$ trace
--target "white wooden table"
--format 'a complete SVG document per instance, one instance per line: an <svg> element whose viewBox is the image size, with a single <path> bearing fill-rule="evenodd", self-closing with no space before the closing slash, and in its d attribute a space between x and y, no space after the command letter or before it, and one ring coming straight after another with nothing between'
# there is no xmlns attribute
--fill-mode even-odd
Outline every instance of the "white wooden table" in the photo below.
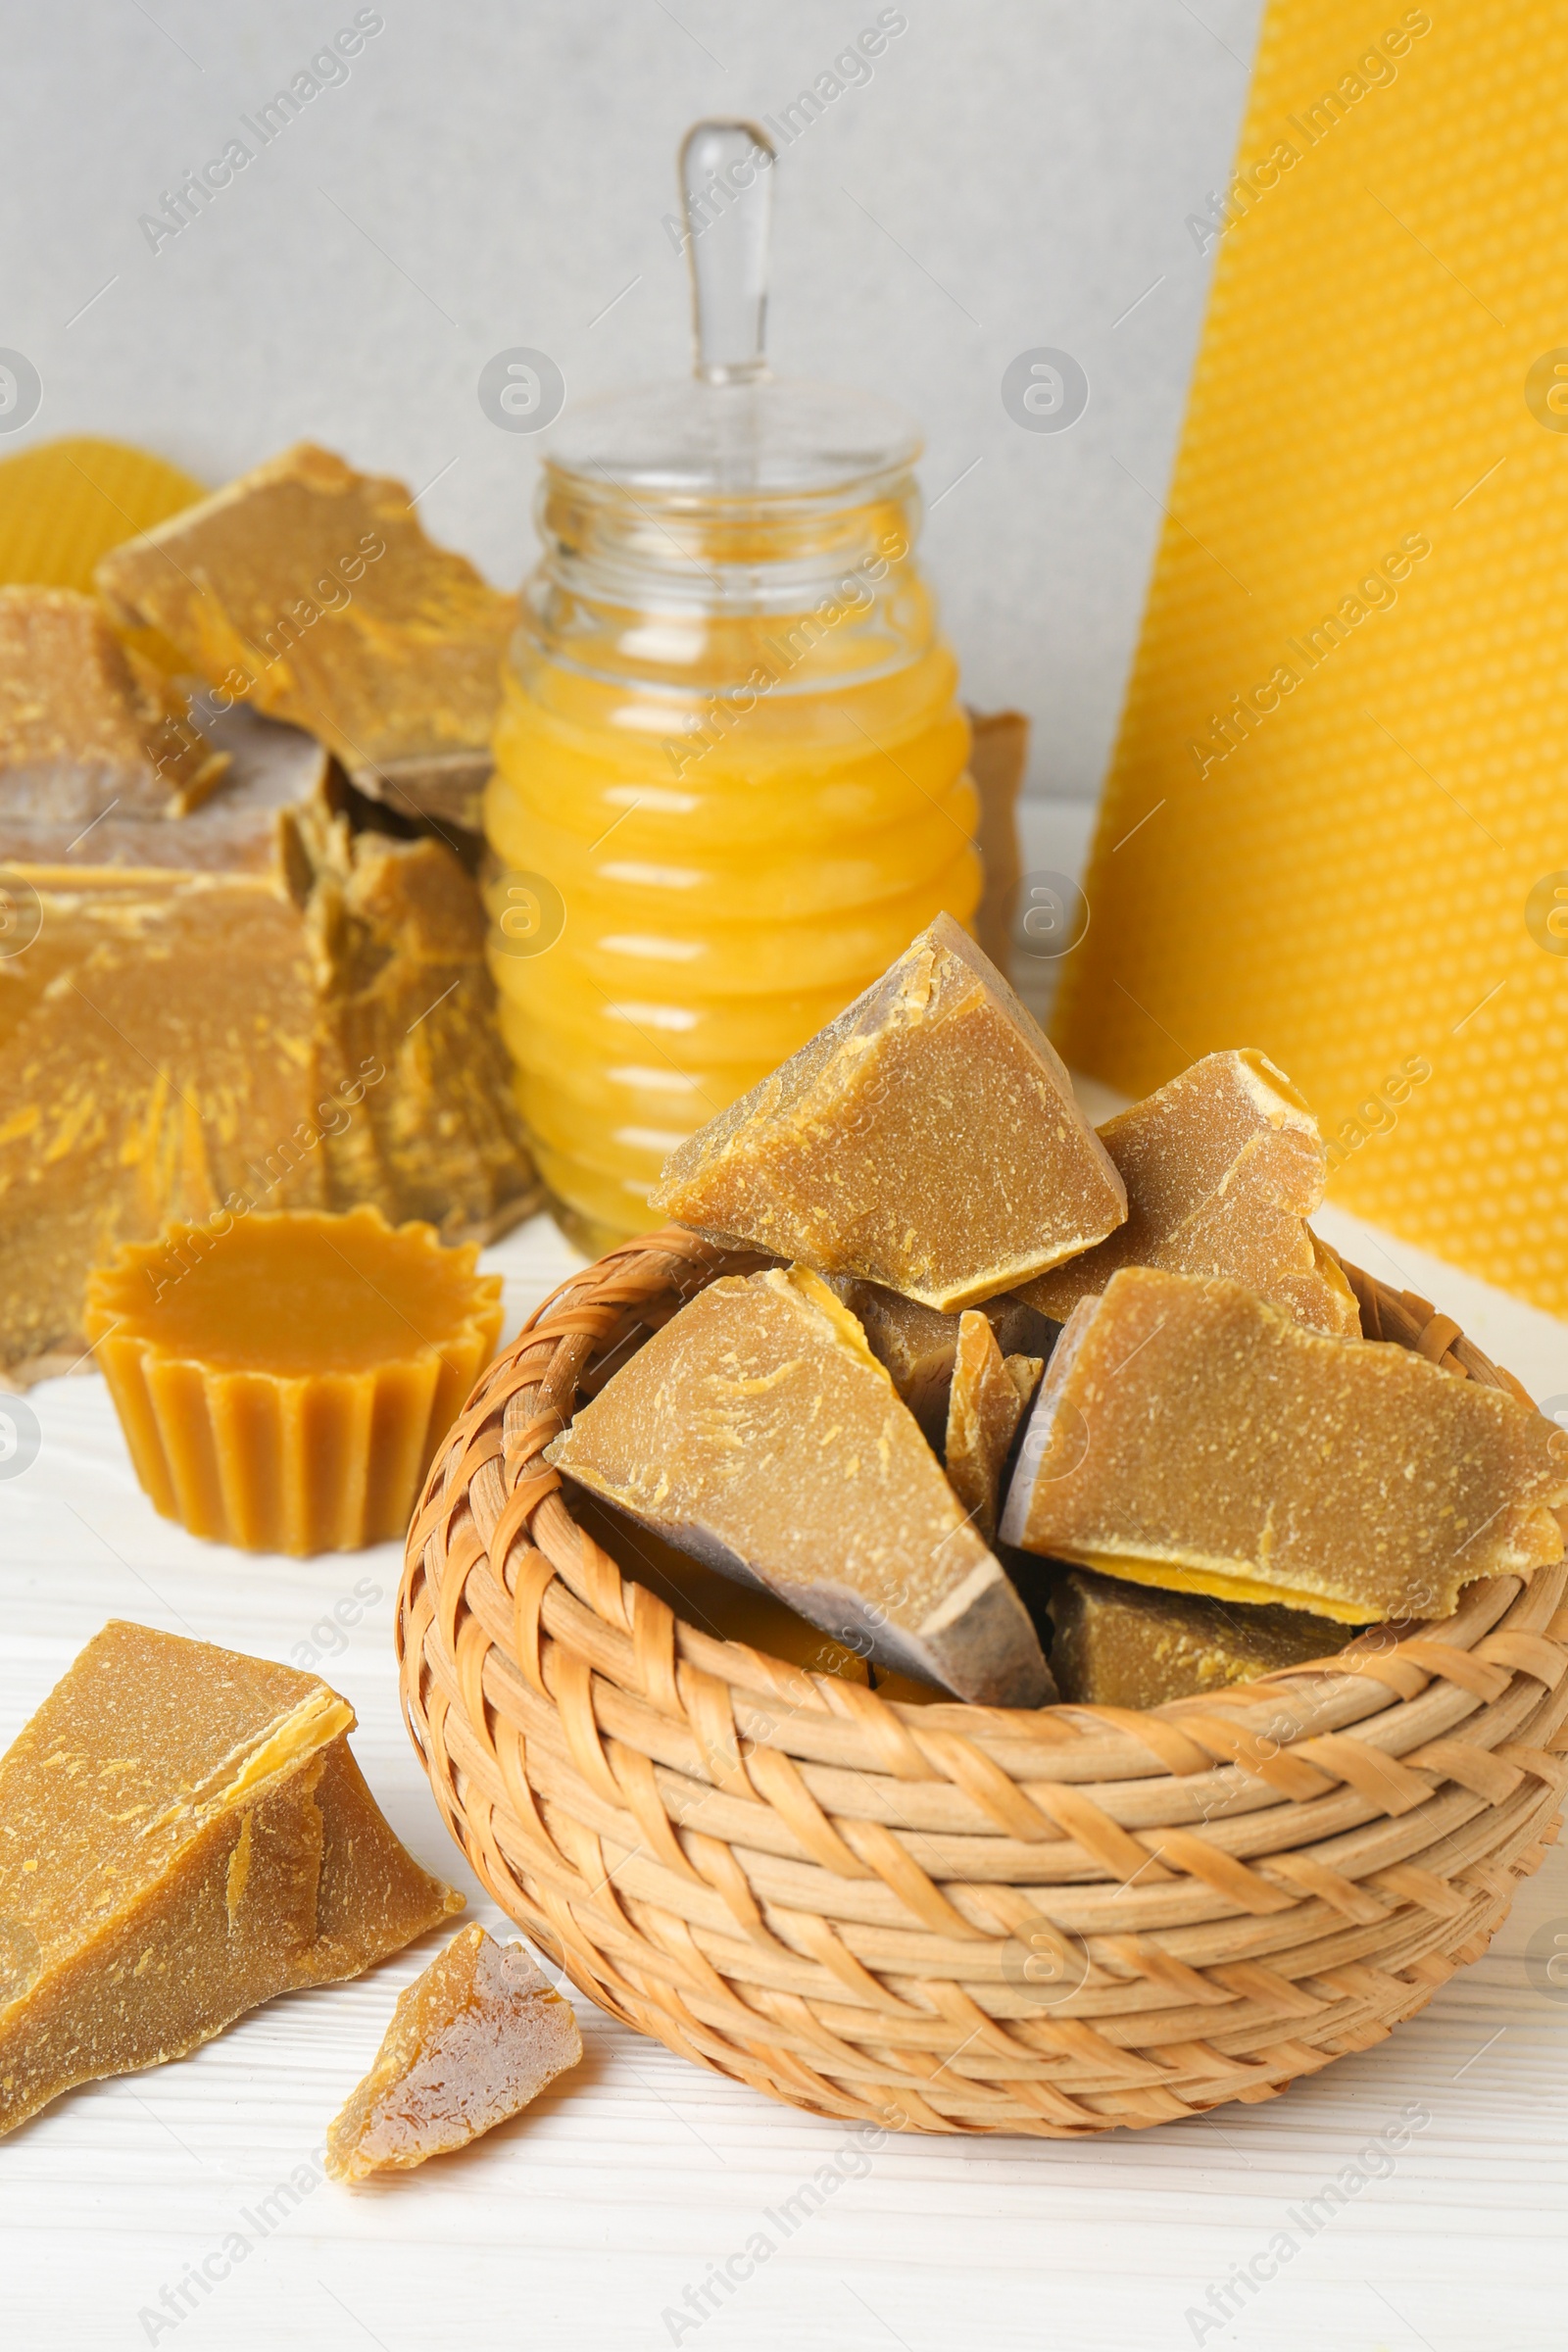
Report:
<svg viewBox="0 0 1568 2352"><path fill-rule="evenodd" d="M703 2352L953 2352L961 2347L1162 2352L1196 2344L1300 2352L1559 2352L1568 2334L1563 2210L1568 2179L1568 1996L1523 1959L1532 1936L1568 1929L1568 1842L1530 1886L1493 1950L1377 2050L1346 2059L1268 2105L1091 2144L890 2138L875 2147L693 2068L578 2001L589 2055L578 2074L473 2148L389 2184L349 2193L320 2176L322 2131L375 2050L396 1994L440 1945L439 1933L355 1984L283 1998L244 2020L189 2061L73 2093L0 2146L0 2348L13 2352L178 2344L179 2350L439 2352L468 2341L525 2352L634 2352L700 2341ZM399 1717L390 1628L397 1547L292 1563L208 1546L156 1517L135 1487L101 1380L80 1376L33 1390L42 1448L26 1473L0 1484L0 1745L9 1740L104 1618L123 1616L321 1671L357 1707L356 1751L388 1816L419 1859L464 1886L479 1919L506 1928L448 1840ZM1543 1397L1568 1393L1568 1329L1332 1214L1328 1236L1381 1273L1437 1297ZM542 1218L491 1253L508 1280L509 1330L574 1260ZM1353 2170L1357 2150L1414 2114L1408 2144ZM751 2277L704 2292L715 2268L750 2245Z"/></svg>

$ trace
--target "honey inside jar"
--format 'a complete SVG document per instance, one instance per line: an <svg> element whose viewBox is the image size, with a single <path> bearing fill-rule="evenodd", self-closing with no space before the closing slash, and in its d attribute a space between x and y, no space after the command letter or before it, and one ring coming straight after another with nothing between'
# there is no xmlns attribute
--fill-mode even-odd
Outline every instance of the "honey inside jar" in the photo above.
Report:
<svg viewBox="0 0 1568 2352"><path fill-rule="evenodd" d="M697 294L698 365L694 381L582 405L551 442L537 513L545 558L522 595L486 802L493 967L529 1134L563 1222L592 1248L659 1222L646 1198L667 1153L820 1029L942 909L966 923L978 903L977 808L956 668L916 564L918 428L899 410L861 393L773 379L760 351L767 167L760 131L700 124L682 152L689 221L702 223L688 241ZM734 181L747 197L713 216L711 189Z"/></svg>

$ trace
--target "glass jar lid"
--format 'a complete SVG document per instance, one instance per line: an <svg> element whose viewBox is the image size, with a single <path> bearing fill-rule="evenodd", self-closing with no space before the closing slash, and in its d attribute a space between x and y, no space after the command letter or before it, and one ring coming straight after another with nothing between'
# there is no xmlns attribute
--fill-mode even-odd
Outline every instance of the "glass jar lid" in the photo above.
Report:
<svg viewBox="0 0 1568 2352"><path fill-rule="evenodd" d="M924 447L918 424L896 405L852 388L772 376L764 353L771 175L777 154L763 129L748 121L712 120L696 123L681 146L679 174L693 294L696 363L692 378L584 401L552 433L545 464L559 475L676 502L867 497L882 479L906 473Z"/></svg>

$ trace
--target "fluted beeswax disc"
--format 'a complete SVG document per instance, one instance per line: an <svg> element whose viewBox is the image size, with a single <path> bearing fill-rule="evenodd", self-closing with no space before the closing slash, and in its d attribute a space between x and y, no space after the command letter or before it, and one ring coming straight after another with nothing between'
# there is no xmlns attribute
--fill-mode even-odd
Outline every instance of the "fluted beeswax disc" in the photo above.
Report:
<svg viewBox="0 0 1568 2352"><path fill-rule="evenodd" d="M95 567L104 554L206 496L202 486L178 468L145 451L111 440L76 435L42 443L0 461L0 582L48 584L91 593Z"/></svg>
<svg viewBox="0 0 1568 2352"><path fill-rule="evenodd" d="M1274 0L1264 22L1226 226L1195 212L1193 242L1217 248L1213 292L1147 614L1086 889L1094 919L1066 969L1054 1034L1069 1062L1137 1096L1244 1034L1292 1073L1318 1114L1330 1151L1330 1198L1547 1308L1568 1313L1568 710L1561 645L1562 541L1568 514L1568 334L1560 245L1568 188L1568 21L1504 0L1377 11L1344 0Z"/></svg>

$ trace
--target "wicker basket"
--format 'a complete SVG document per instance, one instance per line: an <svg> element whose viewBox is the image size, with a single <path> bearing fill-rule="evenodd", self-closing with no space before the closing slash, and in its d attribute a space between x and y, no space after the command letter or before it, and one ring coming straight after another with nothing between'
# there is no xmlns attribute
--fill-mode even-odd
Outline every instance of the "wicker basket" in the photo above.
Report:
<svg viewBox="0 0 1568 2352"><path fill-rule="evenodd" d="M1374 2044L1485 1947L1551 1839L1568 1770L1565 1567L1474 1585L1451 1620L1363 1635L1335 1660L1142 1713L1085 1706L1010 1712L954 1703L906 1706L694 1631L580 1529L541 1449L614 1362L717 1273L750 1266L674 1228L620 1248L564 1286L485 1376L433 1469L410 1538L398 1626L406 1718L451 1830L494 1897L600 2006L696 2061L815 2114L916 2130L1074 2136L1181 2119L1234 2098L1261 2101L1342 2054ZM1462 1376L1514 1389L1443 1316L1349 1270L1369 1336L1412 1348Z"/></svg>

